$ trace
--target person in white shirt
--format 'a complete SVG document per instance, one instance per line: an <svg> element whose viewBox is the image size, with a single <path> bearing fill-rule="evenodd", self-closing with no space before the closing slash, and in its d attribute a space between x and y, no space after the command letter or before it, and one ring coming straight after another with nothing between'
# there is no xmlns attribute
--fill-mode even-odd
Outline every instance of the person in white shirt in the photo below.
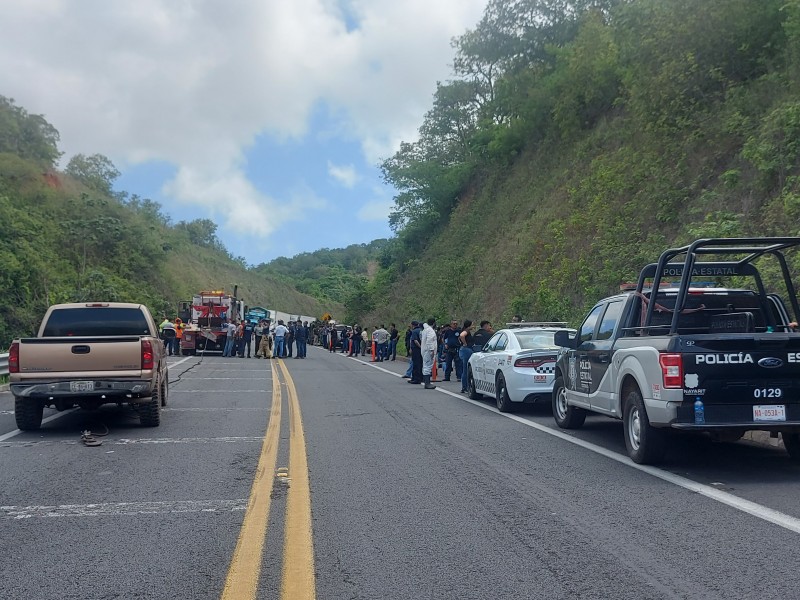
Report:
<svg viewBox="0 0 800 600"><path fill-rule="evenodd" d="M384 359L388 342L390 336L388 331L382 325L374 331L373 336L376 343L376 362L382 362Z"/></svg>
<svg viewBox="0 0 800 600"><path fill-rule="evenodd" d="M288 332L288 328L284 325L283 320L279 320L274 332L274 345L276 357L281 358L284 356L285 350L285 337Z"/></svg>
<svg viewBox="0 0 800 600"><path fill-rule="evenodd" d="M234 353L235 336L237 328L237 324L232 320L228 322L226 330L226 342L223 354L223 357L228 357L233 355Z"/></svg>
<svg viewBox="0 0 800 600"><path fill-rule="evenodd" d="M420 340L422 359L422 370L424 386L425 389L435 389L436 386L431 384L431 376L437 348L437 335L434 328L435 322L435 318L430 318L423 325L423 329L420 335Z"/></svg>

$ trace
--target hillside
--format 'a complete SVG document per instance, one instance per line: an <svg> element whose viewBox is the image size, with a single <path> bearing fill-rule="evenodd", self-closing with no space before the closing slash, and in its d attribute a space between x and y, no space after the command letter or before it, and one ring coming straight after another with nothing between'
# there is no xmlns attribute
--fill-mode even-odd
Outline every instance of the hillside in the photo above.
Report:
<svg viewBox="0 0 800 600"><path fill-rule="evenodd" d="M0 98L0 261L0 287L9 301L0 310L0 347L15 333L31 331L49 302L88 297L139 300L161 314L199 288L238 285L247 302L311 314L331 311L337 319L375 324L426 317L488 319L501 324L517 313L527 319L577 321L589 305L633 279L644 264L655 260L663 248L707 236L800 235L800 0L489 0L481 22L455 40L454 79L439 84L416 140L406 143L381 165L385 180L398 190L390 220L396 237L341 249L324 249L250 268L227 252L216 237L216 224L205 219L171 224L153 201L110 192L117 171L104 156L75 157L59 172L58 132L43 120Z"/></svg>
<svg viewBox="0 0 800 600"><path fill-rule="evenodd" d="M34 333L47 307L52 303L72 301L129 301L145 303L157 318L162 314L175 315L178 303L201 289L224 289L232 293L235 284L246 304L305 314L344 313L341 304L332 300L321 301L299 291L286 280L247 267L243 260L232 257L216 237L216 225L205 218L172 224L155 202L111 190L118 172L108 159L100 155L73 157L62 171L57 168L59 133L39 115L31 115L8 99L0 97L0 278L0 293L5 300L0 306L0 349L6 348L14 337Z"/></svg>
<svg viewBox="0 0 800 600"><path fill-rule="evenodd" d="M636 277L643 264L656 260L662 249L705 236L800 235L800 102L800 6L799 2L728 0L653 0L562 2L552 0L492 0L479 26L456 41L456 79L440 85L416 142L406 144L382 166L387 179L400 190L391 220L398 234L391 247L389 265L376 274L364 297L350 301L361 322L397 321L413 317L489 319L502 324L518 313L527 319L576 321L588 306Z"/></svg>

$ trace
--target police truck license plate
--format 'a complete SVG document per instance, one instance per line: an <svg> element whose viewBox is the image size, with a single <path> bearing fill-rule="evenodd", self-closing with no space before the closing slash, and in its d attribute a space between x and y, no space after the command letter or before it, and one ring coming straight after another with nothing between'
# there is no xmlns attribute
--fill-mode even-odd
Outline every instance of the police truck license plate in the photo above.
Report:
<svg viewBox="0 0 800 600"><path fill-rule="evenodd" d="M75 392L90 392L94 390L94 381L70 381L70 391Z"/></svg>
<svg viewBox="0 0 800 600"><path fill-rule="evenodd" d="M786 419L785 405L755 405L753 408L753 421L785 421Z"/></svg>

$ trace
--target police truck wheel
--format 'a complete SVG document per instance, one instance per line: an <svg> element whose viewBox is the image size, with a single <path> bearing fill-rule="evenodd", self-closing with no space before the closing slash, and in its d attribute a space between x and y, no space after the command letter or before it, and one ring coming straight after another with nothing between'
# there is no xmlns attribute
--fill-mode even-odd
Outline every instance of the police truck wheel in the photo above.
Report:
<svg viewBox="0 0 800 600"><path fill-rule="evenodd" d="M572 406L568 405L566 395L566 389L564 385L563 377L558 377L554 383L552 398L552 411L555 422L561 429L575 429L579 428L584 424L587 414L585 410Z"/></svg>
<svg viewBox="0 0 800 600"><path fill-rule="evenodd" d="M656 464L663 460L666 450L666 431L651 427L640 391L635 388L629 390L625 396L624 413L624 438L629 457L638 464Z"/></svg>
<svg viewBox="0 0 800 600"><path fill-rule="evenodd" d="M497 407L500 412L512 412L514 407L512 402L509 396L505 379L502 373L498 373L495 386L496 392L496 403Z"/></svg>
<svg viewBox="0 0 800 600"><path fill-rule="evenodd" d="M15 397L15 411L14 411L17 428L24 431L38 430L41 426L43 414L43 406L39 401Z"/></svg>
<svg viewBox="0 0 800 600"><path fill-rule="evenodd" d="M782 433L783 443L792 462L800 463L800 433Z"/></svg>

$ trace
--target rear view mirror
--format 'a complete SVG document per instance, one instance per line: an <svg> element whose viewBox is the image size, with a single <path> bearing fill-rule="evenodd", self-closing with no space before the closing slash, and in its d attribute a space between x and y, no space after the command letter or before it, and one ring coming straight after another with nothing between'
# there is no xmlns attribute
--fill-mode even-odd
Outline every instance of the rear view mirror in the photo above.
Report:
<svg viewBox="0 0 800 600"><path fill-rule="evenodd" d="M554 341L555 345L562 347L575 349L576 345L577 336L575 332L571 332L567 330L560 330L555 333L554 337Z"/></svg>

